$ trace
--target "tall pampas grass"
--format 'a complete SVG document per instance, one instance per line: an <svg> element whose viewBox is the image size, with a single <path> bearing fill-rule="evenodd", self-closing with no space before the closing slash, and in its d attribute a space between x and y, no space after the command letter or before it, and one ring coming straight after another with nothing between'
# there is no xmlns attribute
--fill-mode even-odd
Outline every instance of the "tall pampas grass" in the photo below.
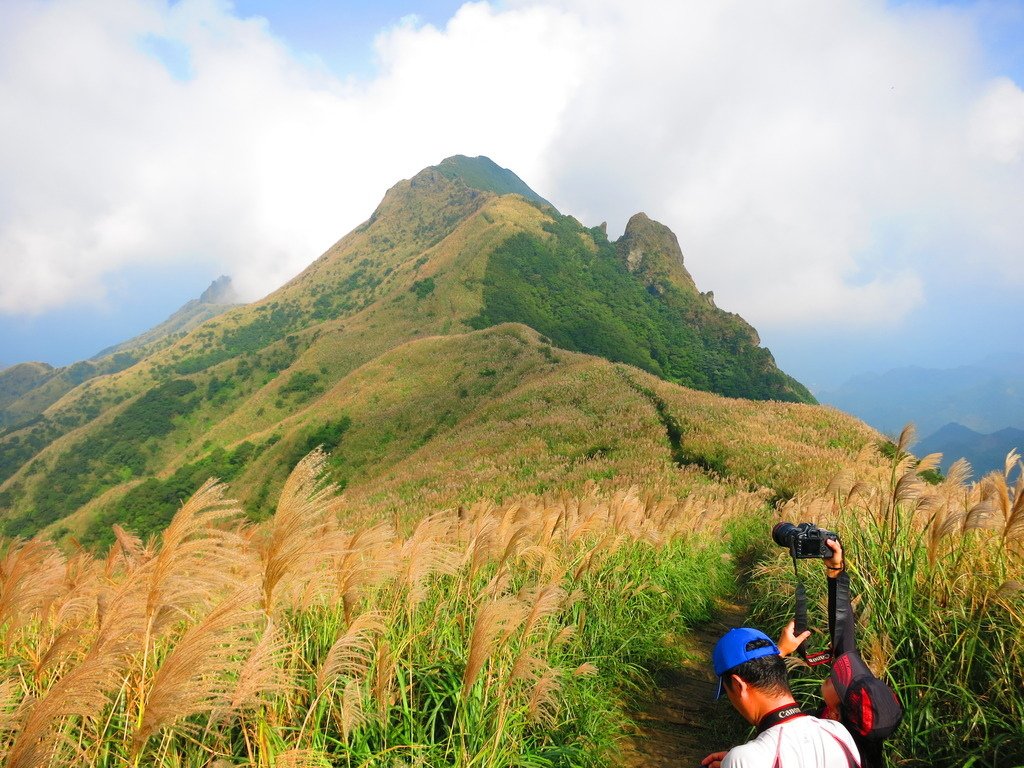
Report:
<svg viewBox="0 0 1024 768"><path fill-rule="evenodd" d="M341 598L346 622L350 622L363 590L379 585L393 576L398 565L394 544L395 532L390 524L384 523L370 526L347 536L341 543L340 550L334 557L331 572L333 578L335 595Z"/></svg>
<svg viewBox="0 0 1024 768"><path fill-rule="evenodd" d="M457 545L454 522L449 514L439 513L424 518L417 525L412 535L402 545L398 556L403 565L399 568L400 586L405 589L407 610L412 611L423 601L427 594L428 579L436 575L454 575L463 561L463 552Z"/></svg>
<svg viewBox="0 0 1024 768"><path fill-rule="evenodd" d="M7 768L26 768L44 765L61 754L62 750L74 748L78 740L74 732L65 730L65 725L73 718L88 719L103 711L109 702L109 694L125 669L137 627L132 612L111 612L100 627L95 639L83 660L59 678L29 710L7 755Z"/></svg>
<svg viewBox="0 0 1024 768"><path fill-rule="evenodd" d="M462 687L463 695L466 695L475 682L484 665L490 657L500 636L511 634L527 617L528 608L520 600L512 596L507 596L488 601L479 607L472 631Z"/></svg>
<svg viewBox="0 0 1024 768"><path fill-rule="evenodd" d="M177 512L163 533L161 546L157 554L133 571L137 579L145 584L145 608L147 636L159 635L166 627L188 616L191 609L207 605L216 596L218 589L230 584L237 578L236 569L240 566L241 552L233 533L217 526L236 518L240 511L235 501L225 498L225 485L210 479Z"/></svg>
<svg viewBox="0 0 1024 768"><path fill-rule="evenodd" d="M143 706L141 721L132 738L132 752L137 755L152 735L165 727L197 713L217 710L225 704L233 691L230 681L233 673L240 667L256 615L254 609L256 594L253 589L243 589L220 602L205 618L187 630L157 669Z"/></svg>
<svg viewBox="0 0 1024 768"><path fill-rule="evenodd" d="M252 648L239 668L237 677L227 690L222 705L214 709L211 721L222 722L233 716L262 706L271 697L289 692L294 685L285 666L290 647L281 632L271 620L267 620L262 634Z"/></svg>
<svg viewBox="0 0 1024 768"><path fill-rule="evenodd" d="M284 485L274 516L258 548L262 569L262 603L264 611L270 614L274 611L281 587L287 578L315 568L320 558L327 555L322 546L328 523L343 506L333 486L322 481L326 463L326 455L318 449L308 455L297 464Z"/></svg>
<svg viewBox="0 0 1024 768"><path fill-rule="evenodd" d="M402 536L390 522L346 527L345 506L323 479L325 456L316 451L293 471L273 518L258 526L244 523L222 486L211 480L183 505L162 535L145 543L120 527L104 559L79 551L66 556L43 542L7 542L0 548L0 601L7 618L0 631L13 650L0 667L0 749L11 766L57 766L72 760L99 765L271 765L290 762L376 764L404 754L418 764L503 765L510 754L538 760L555 746L543 727L569 700L575 712L587 708L587 696L601 696L601 711L618 715L558 724L569 740L575 728L621 728L616 680L632 680L669 627L705 614L671 605L664 585L702 592L704 603L722 584L686 575L726 572L722 535L705 542L696 532L762 503L755 496L673 499L656 490L587 491L581 497L560 493L435 512ZM592 752L571 759L596 765L612 736L578 735Z"/></svg>
<svg viewBox="0 0 1024 768"><path fill-rule="evenodd" d="M0 539L0 629L5 629L4 638L8 648L14 632L40 615L44 606L54 599L61 589L65 567L64 558L50 542L38 538L25 542Z"/></svg>
<svg viewBox="0 0 1024 768"><path fill-rule="evenodd" d="M367 612L355 618L344 632L332 645L328 651L317 673L317 691L321 692L336 679L343 676L352 679L362 679L370 668L375 639L384 632L383 615L378 612Z"/></svg>
<svg viewBox="0 0 1024 768"><path fill-rule="evenodd" d="M346 683L342 693L340 707L335 709L343 739L347 742L355 732L365 725L368 719L363 702L363 685L361 681L355 678L351 678Z"/></svg>
<svg viewBox="0 0 1024 768"><path fill-rule="evenodd" d="M18 721L18 713L15 702L18 696L19 687L15 681L10 679L0 681L0 740L4 737L5 733L14 729Z"/></svg>

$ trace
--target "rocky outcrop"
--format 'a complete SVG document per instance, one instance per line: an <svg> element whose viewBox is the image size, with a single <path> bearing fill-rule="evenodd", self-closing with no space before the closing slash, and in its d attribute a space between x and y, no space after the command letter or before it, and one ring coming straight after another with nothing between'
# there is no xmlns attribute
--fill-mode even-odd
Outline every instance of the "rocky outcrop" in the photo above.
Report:
<svg viewBox="0 0 1024 768"><path fill-rule="evenodd" d="M200 295L198 302L204 304L223 304L232 305L240 303L240 298L234 288L230 276L222 275L212 282L210 286Z"/></svg>
<svg viewBox="0 0 1024 768"><path fill-rule="evenodd" d="M640 212L631 217L622 236L616 243L619 254L630 271L641 279L654 293L663 293L667 284L673 284L678 288L694 293L698 292L693 279L684 266L684 259L677 237L669 228Z"/></svg>

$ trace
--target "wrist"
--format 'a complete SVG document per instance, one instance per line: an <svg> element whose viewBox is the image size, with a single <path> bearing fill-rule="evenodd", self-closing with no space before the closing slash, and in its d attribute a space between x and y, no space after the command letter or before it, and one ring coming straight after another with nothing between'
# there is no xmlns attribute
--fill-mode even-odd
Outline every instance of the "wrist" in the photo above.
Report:
<svg viewBox="0 0 1024 768"><path fill-rule="evenodd" d="M832 566L826 563L825 565L827 578L833 580L838 578L845 570L845 562L844 562L837 566Z"/></svg>

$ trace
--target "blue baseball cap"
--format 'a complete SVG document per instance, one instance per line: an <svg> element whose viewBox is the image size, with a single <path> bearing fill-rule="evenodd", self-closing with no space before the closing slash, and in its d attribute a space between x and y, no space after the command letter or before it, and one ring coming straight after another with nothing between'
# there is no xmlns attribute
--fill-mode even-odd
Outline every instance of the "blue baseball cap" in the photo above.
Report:
<svg viewBox="0 0 1024 768"><path fill-rule="evenodd" d="M729 630L717 643L713 651L713 662L714 670L719 679L719 684L715 699L720 698L723 688L723 677L726 672L748 661L765 656L781 654L778 647L767 635L756 629L743 627ZM755 641L767 641L767 645L759 644L759 647L748 650L748 645Z"/></svg>

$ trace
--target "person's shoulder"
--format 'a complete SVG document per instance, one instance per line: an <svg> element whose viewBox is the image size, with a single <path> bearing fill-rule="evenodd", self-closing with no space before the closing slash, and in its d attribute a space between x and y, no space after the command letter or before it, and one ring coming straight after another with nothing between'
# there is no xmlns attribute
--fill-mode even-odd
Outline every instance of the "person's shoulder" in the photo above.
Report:
<svg viewBox="0 0 1024 768"><path fill-rule="evenodd" d="M752 740L733 748L722 761L722 768L765 768L772 765L779 748L779 739L783 739L786 747L799 750L801 741L809 738L815 743L820 737L811 735L816 730L829 733L834 739L842 742L853 756L859 754L855 743L847 728L838 722L807 715L767 729ZM825 737L825 743L836 744L829 737ZM783 733L790 733L790 738L783 737Z"/></svg>
<svg viewBox="0 0 1024 768"><path fill-rule="evenodd" d="M838 721L829 719L808 716L805 720L807 727L814 727L828 733L838 741L842 742L853 754L859 754L859 750L853 737L845 725Z"/></svg>
<svg viewBox="0 0 1024 768"><path fill-rule="evenodd" d="M844 740L852 743L853 739L848 729L840 722L833 719L821 717L809 716L805 719L809 721L811 725L819 727L840 737Z"/></svg>
<svg viewBox="0 0 1024 768"><path fill-rule="evenodd" d="M752 741L749 743L733 747L723 759L721 764L721 768L760 768L763 764L763 757L760 750L751 750Z"/></svg>
<svg viewBox="0 0 1024 768"><path fill-rule="evenodd" d="M722 762L722 768L762 768L770 764L776 750L775 745L778 735L771 733L769 729L754 739L731 749Z"/></svg>

